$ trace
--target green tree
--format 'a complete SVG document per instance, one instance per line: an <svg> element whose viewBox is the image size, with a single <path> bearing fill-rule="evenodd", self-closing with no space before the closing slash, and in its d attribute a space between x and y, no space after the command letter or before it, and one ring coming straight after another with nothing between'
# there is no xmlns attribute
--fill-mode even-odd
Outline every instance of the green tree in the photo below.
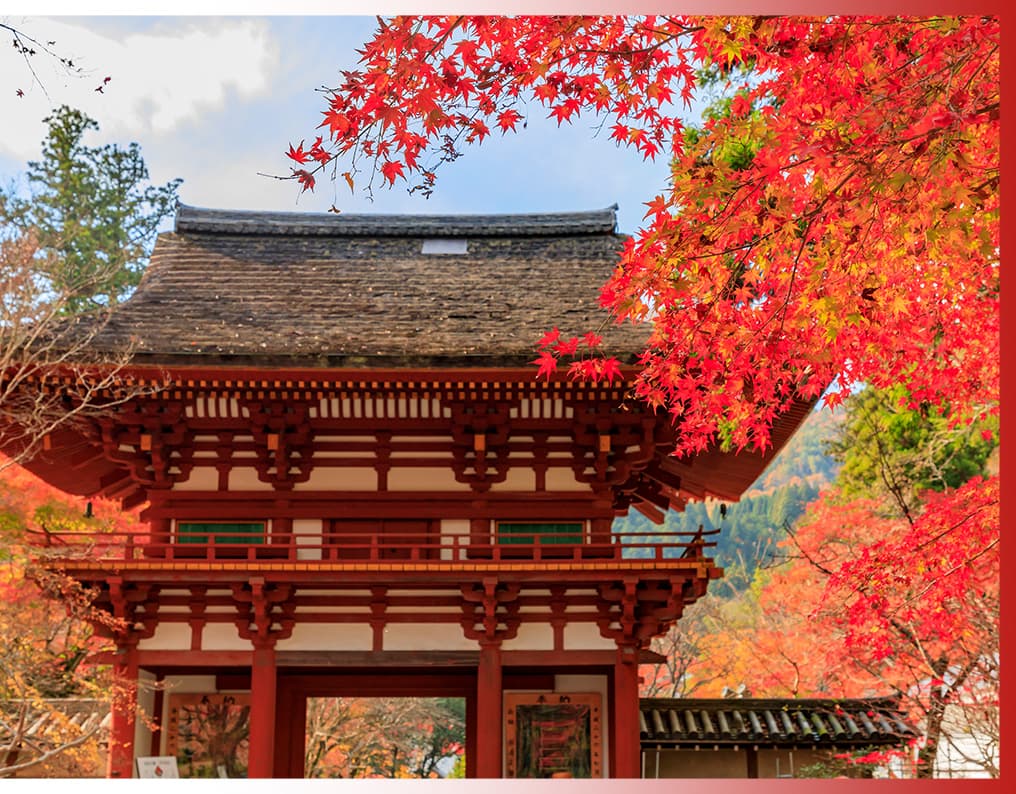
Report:
<svg viewBox="0 0 1016 794"><path fill-rule="evenodd" d="M947 418L911 403L902 387L889 390L867 388L847 400L847 417L836 440L828 444L828 451L844 463L837 479L844 498L890 496L906 517L912 514L923 493L957 488L974 476L985 474L990 454L997 446L998 418L992 417L977 423L956 425Z"/></svg>
<svg viewBox="0 0 1016 794"><path fill-rule="evenodd" d="M90 348L91 339L102 328L111 305L126 297L139 280L161 221L174 209L178 179L158 188L147 184L148 172L136 143L124 150L114 145L90 148L81 141L86 132L97 129L97 123L78 111L63 106L46 119L50 131L43 143L43 159L27 165L28 190L0 189L0 446L9 457L0 458L0 469L33 456L46 435L92 409L100 397L108 409L108 389L119 381L118 370L130 361L132 350L126 348L101 354ZM59 367L72 384L66 394L32 385L40 370ZM117 399L128 400L138 390L131 388ZM81 315L68 323L67 315Z"/></svg>
<svg viewBox="0 0 1016 794"><path fill-rule="evenodd" d="M27 171L28 197L12 189L0 190L0 214L6 223L34 231L44 256L38 258L40 270L54 293L66 295L63 313L74 313L119 302L128 296L140 279L160 224L175 208L179 178L160 186L149 185L149 172L136 142L124 149L112 143L92 148L83 142L86 132L99 129L97 122L80 111L63 105L45 119L49 131L43 143L42 160L29 162Z"/></svg>

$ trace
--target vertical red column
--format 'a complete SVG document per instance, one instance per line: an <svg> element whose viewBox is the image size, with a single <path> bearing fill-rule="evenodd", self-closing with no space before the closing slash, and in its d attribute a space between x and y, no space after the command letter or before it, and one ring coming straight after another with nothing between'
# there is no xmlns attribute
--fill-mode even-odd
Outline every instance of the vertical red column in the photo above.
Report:
<svg viewBox="0 0 1016 794"><path fill-rule="evenodd" d="M614 767L611 777L620 778L637 778L641 776L641 750L639 724L638 649L629 645L618 644L614 673L614 720Z"/></svg>
<svg viewBox="0 0 1016 794"><path fill-rule="evenodd" d="M151 529L151 544L146 545L143 552L144 556L149 557L167 557L167 549L172 540L172 520L160 518L150 520L149 524Z"/></svg>
<svg viewBox="0 0 1016 794"><path fill-rule="evenodd" d="M481 640L477 676L477 690L476 713L477 726L476 739L476 778L501 778L503 770L503 724L502 701L502 673L500 641L485 641Z"/></svg>
<svg viewBox="0 0 1016 794"><path fill-rule="evenodd" d="M252 664L248 778L272 778L274 767L276 692L277 681L274 643L259 642L254 645Z"/></svg>
<svg viewBox="0 0 1016 794"><path fill-rule="evenodd" d="M138 674L137 653L135 646L120 648L119 659L113 668L113 682L110 731L107 766L107 778L131 778L133 774L135 734L135 718Z"/></svg>

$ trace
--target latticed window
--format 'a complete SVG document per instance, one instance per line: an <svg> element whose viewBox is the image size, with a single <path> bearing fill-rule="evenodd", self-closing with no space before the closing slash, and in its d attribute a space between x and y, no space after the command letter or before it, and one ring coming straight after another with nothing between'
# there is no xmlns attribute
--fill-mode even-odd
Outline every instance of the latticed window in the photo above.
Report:
<svg viewBox="0 0 1016 794"><path fill-rule="evenodd" d="M215 545L234 544L260 544L265 542L265 522L226 523L214 522L180 522L177 526L177 542L181 543L202 544L214 543Z"/></svg>
<svg viewBox="0 0 1016 794"><path fill-rule="evenodd" d="M583 542L584 522L548 523L527 522L523 523L510 522L497 522L497 543L505 545L520 544L534 544L538 542L542 545L577 544Z"/></svg>

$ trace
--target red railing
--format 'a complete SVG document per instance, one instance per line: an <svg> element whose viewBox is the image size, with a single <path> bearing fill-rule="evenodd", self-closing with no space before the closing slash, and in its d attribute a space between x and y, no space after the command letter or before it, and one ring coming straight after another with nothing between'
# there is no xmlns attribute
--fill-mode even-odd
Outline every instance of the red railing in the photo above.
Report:
<svg viewBox="0 0 1016 794"><path fill-rule="evenodd" d="M212 560L374 562L413 561L447 563L484 561L511 562L633 560L706 559L705 550L716 546L716 542L705 540L720 530L700 531L696 533L658 532L647 533L615 532L602 541L586 541L579 543L541 543L537 534L530 543L479 542L469 535L435 535L400 532L396 538L372 533L355 534L343 530L341 538L329 538L328 532L271 534L259 542L251 542L251 535L240 533L216 532L200 543L156 536L146 532L81 533L75 532L27 532L34 547L45 550L39 556L52 560L85 559L95 561L154 560Z"/></svg>

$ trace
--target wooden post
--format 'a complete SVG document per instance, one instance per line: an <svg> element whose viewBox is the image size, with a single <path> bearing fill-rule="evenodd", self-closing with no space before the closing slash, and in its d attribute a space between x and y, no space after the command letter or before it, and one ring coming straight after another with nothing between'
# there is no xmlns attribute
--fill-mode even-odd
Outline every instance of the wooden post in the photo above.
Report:
<svg viewBox="0 0 1016 794"><path fill-rule="evenodd" d="M481 640L477 676L476 718L477 722L476 743L476 778L501 778L503 771L503 738L502 671L500 641L485 641Z"/></svg>
<svg viewBox="0 0 1016 794"><path fill-rule="evenodd" d="M129 779L133 776L135 733L135 718L138 674L137 653L136 647L132 646L121 647L113 669L113 691L107 765L107 778Z"/></svg>
<svg viewBox="0 0 1016 794"><path fill-rule="evenodd" d="M613 685L614 691L613 705L614 709L614 765L611 776L617 778L639 778L641 770L641 749L639 728L638 649L628 644L618 643Z"/></svg>
<svg viewBox="0 0 1016 794"><path fill-rule="evenodd" d="M165 558L167 555L167 548L172 542L172 520L165 518L157 518L151 520L149 523L151 531L151 544L145 547L143 556Z"/></svg>
<svg viewBox="0 0 1016 794"><path fill-rule="evenodd" d="M277 676L274 643L265 643L257 642L254 647L252 662L248 778L271 778L274 770L276 692Z"/></svg>
<svg viewBox="0 0 1016 794"><path fill-rule="evenodd" d="M746 777L750 779L755 779L759 778L758 758L758 750L750 746L746 748Z"/></svg>
<svg viewBox="0 0 1016 794"><path fill-rule="evenodd" d="M160 673L156 676L153 707L150 717L152 724L150 750L149 754L153 756L161 755L161 742L163 731L164 693L164 675Z"/></svg>

